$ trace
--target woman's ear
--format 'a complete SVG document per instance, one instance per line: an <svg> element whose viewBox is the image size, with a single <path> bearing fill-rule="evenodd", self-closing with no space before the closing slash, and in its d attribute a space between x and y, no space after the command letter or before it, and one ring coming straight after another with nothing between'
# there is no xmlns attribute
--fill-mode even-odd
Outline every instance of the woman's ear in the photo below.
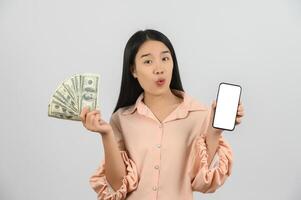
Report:
<svg viewBox="0 0 301 200"><path fill-rule="evenodd" d="M134 78L138 78L137 77L136 71L134 66L131 67L131 72Z"/></svg>

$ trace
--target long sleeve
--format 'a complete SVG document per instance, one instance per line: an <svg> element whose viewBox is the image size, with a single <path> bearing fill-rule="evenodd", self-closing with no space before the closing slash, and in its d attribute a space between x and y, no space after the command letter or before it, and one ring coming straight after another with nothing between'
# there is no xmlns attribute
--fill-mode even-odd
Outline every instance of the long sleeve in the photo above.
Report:
<svg viewBox="0 0 301 200"><path fill-rule="evenodd" d="M97 194L97 200L121 200L125 199L128 193L136 189L138 185L138 175L136 165L134 161L130 159L126 150L125 147L121 131L113 116L110 118L110 123L113 129L115 138L117 142L123 160L126 166L126 174L123 178L121 187L115 192L107 180L105 174L105 159L103 159L97 169L92 175L89 180L90 185Z"/></svg>
<svg viewBox="0 0 301 200"><path fill-rule="evenodd" d="M219 139L219 144L216 152L210 166L209 165L207 160L208 158L207 144L205 139L207 128L209 124L210 115L206 118L204 125L202 134L196 137L190 155L190 159L189 174L191 178L192 191L198 191L204 193L212 193L216 191L219 187L223 185L227 178L231 175L233 164L233 157L232 150L230 146L221 135Z"/></svg>
<svg viewBox="0 0 301 200"><path fill-rule="evenodd" d="M195 154L193 160L193 168L191 172L193 177L192 182L192 191L199 191L205 193L211 193L216 191L219 187L223 185L225 181L231 174L233 162L232 157L232 152L230 147L222 137L219 140L219 146L210 167L209 168L207 160L208 156L207 149L204 135L200 135L197 139L195 146Z"/></svg>

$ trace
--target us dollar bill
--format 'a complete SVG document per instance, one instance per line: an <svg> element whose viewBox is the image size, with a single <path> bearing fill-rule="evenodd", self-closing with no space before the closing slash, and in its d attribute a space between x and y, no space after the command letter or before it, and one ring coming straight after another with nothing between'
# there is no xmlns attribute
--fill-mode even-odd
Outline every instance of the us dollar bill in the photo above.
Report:
<svg viewBox="0 0 301 200"><path fill-rule="evenodd" d="M99 89L100 77L98 74L88 73L82 74L76 74L69 78L63 81L57 88L51 98L48 105L48 116L57 118L62 119L81 121L79 115L80 115L81 111L84 107L88 107L90 111L91 111L99 107Z"/></svg>

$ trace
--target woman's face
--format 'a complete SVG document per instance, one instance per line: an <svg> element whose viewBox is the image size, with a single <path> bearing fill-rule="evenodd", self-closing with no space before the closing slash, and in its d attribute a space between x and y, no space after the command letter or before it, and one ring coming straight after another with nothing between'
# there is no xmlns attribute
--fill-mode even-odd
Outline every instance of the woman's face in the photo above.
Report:
<svg viewBox="0 0 301 200"><path fill-rule="evenodd" d="M173 68L173 62L171 54L169 50L165 45L165 44L159 41L149 40L141 45L135 57L135 65L132 72L133 76L137 79L144 91L153 94L161 94L169 90L169 86L171 81ZM164 83L156 83L160 79L165 79Z"/></svg>

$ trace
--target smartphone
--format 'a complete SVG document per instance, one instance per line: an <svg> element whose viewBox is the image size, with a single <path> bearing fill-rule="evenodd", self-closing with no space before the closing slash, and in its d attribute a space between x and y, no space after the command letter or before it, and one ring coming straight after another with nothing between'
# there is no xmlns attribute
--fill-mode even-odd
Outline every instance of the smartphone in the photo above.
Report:
<svg viewBox="0 0 301 200"><path fill-rule="evenodd" d="M237 112L241 95L242 87L239 85L228 83L222 82L219 84L216 101L216 106L213 118L212 126L215 128L229 131L233 131L235 127L235 124Z"/></svg>

